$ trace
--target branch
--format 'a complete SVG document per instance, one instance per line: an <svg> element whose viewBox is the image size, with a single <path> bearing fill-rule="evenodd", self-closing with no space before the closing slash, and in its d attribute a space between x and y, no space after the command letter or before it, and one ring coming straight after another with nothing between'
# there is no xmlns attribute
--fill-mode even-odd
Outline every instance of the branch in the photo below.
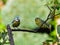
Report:
<svg viewBox="0 0 60 45"><path fill-rule="evenodd" d="M51 13L52 11L48 5L46 5L50 11Z"/></svg>
<svg viewBox="0 0 60 45"><path fill-rule="evenodd" d="M54 10L53 11L49 8L48 4L47 6L50 11L49 15L48 15L46 20L42 23L40 27L42 27L44 23L45 23L50 19L54 19L55 13L55 11L56 9L54 4ZM49 18L49 16L50 16L50 17Z"/></svg>
<svg viewBox="0 0 60 45"><path fill-rule="evenodd" d="M15 45L14 43L13 34L12 36L12 31L9 25L7 25L8 36L9 36L10 45Z"/></svg>
<svg viewBox="0 0 60 45"><path fill-rule="evenodd" d="M48 33L49 35L50 31L48 28L37 28L33 30L29 30L17 29L11 29L9 25L7 25L8 36L9 36L10 45L14 45L13 34L12 36L12 31L16 31L20 32L18 31L26 32L37 33ZM37 30L37 31L36 32L36 30Z"/></svg>
<svg viewBox="0 0 60 45"><path fill-rule="evenodd" d="M15 32L15 31L20 32L18 31L26 32L37 33L43 33L41 34L45 33L49 34L50 33L50 29L46 28L37 28L33 30L29 30L17 29L10 29Z"/></svg>
<svg viewBox="0 0 60 45"><path fill-rule="evenodd" d="M46 22L51 18L48 17L52 14L51 13L50 11L49 15L48 15L46 20L42 23L40 27L44 26L42 25L47 23Z"/></svg>
<svg viewBox="0 0 60 45"><path fill-rule="evenodd" d="M12 31L17 31L28 32L35 33L39 33L34 31L36 30L29 30L17 29L12 29Z"/></svg>

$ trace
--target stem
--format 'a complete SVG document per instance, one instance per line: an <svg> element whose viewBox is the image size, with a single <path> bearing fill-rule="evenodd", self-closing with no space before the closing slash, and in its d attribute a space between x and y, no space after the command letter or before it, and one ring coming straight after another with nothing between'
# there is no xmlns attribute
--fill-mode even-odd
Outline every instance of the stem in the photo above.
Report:
<svg viewBox="0 0 60 45"><path fill-rule="evenodd" d="M46 20L42 23L40 27L42 27L44 23L46 23L50 18L49 17L51 14L51 10L49 14L50 15L48 15ZM50 9L50 8L49 7L49 9Z"/></svg>

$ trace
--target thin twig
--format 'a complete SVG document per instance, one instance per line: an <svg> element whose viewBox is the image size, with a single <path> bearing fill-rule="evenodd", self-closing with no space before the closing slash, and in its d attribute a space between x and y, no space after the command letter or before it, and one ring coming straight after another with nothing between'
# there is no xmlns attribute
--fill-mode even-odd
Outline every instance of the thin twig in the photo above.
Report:
<svg viewBox="0 0 60 45"><path fill-rule="evenodd" d="M50 11L49 15L48 15L46 20L42 23L40 27L42 27L44 23L45 24L50 18L48 17L52 14L51 13Z"/></svg>
<svg viewBox="0 0 60 45"><path fill-rule="evenodd" d="M52 11L48 5L46 5L50 11L51 13Z"/></svg>
<svg viewBox="0 0 60 45"><path fill-rule="evenodd" d="M26 32L37 33L43 33L41 34L45 33L49 34L50 33L50 29L46 28L36 28L32 30L27 30L23 29L25 30L21 29L12 29L12 31L17 32L15 31L20 32L23 31L21 32Z"/></svg>
<svg viewBox="0 0 60 45"><path fill-rule="evenodd" d="M34 31L36 30L31 30L19 29L12 29L12 31L17 31L28 32L35 33L39 33Z"/></svg>
<svg viewBox="0 0 60 45"><path fill-rule="evenodd" d="M50 11L49 15L48 15L46 20L42 23L40 27L44 26L42 25L44 24L50 19L52 18L48 16L52 15L52 11L48 5L46 5Z"/></svg>

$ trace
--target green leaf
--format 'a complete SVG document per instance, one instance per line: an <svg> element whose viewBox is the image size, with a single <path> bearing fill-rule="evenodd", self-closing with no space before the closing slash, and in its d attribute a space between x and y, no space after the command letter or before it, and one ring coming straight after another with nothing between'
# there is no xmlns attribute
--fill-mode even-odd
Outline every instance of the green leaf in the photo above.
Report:
<svg viewBox="0 0 60 45"><path fill-rule="evenodd" d="M6 29L6 26L4 24L0 23L0 32L8 31Z"/></svg>

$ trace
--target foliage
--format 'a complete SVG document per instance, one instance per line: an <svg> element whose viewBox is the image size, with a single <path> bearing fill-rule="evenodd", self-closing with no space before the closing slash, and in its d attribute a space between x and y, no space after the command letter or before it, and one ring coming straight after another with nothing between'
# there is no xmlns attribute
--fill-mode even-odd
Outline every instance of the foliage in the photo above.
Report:
<svg viewBox="0 0 60 45"><path fill-rule="evenodd" d="M5 5L7 1L8 0L2 0Z"/></svg>

